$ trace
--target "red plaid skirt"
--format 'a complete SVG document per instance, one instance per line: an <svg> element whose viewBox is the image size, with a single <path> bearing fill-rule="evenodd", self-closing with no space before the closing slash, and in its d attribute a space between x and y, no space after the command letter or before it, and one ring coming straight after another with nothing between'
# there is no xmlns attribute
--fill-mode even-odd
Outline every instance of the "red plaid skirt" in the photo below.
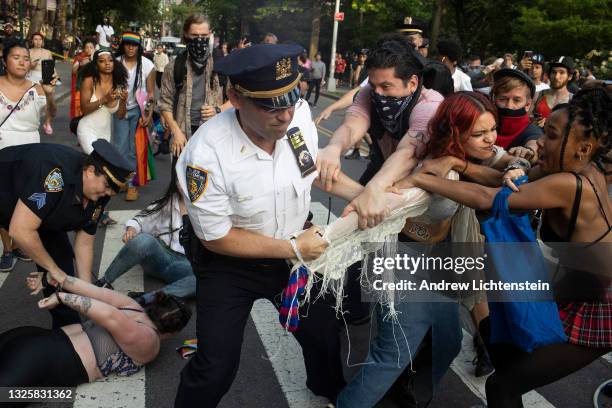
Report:
<svg viewBox="0 0 612 408"><path fill-rule="evenodd" d="M612 348L612 303L596 302L573 302L575 303L559 304L559 314L570 343L593 348Z"/></svg>

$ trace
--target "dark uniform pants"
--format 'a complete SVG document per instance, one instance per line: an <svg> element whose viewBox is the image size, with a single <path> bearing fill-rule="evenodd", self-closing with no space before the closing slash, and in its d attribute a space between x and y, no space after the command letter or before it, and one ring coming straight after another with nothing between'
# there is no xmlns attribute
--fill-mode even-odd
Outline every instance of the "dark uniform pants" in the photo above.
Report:
<svg viewBox="0 0 612 408"><path fill-rule="evenodd" d="M39 235L44 247L51 257L61 270L70 276L75 276L74 263L74 254L72 246L69 240L67 232L63 231L38 231ZM67 325L81 322L79 313L62 304L50 310L52 318L52 328L58 328ZM55 287L49 286L43 290L44 296L47 297L55 292ZM39 271L46 271L39 265L37 265Z"/></svg>
<svg viewBox="0 0 612 408"><path fill-rule="evenodd" d="M263 298L270 300L278 308L280 296L288 281L289 269L284 260L264 259L255 260L226 257L208 251L198 242L197 248L193 245L193 268L197 278L197 323L198 351L183 370L175 402L175 407L216 407L233 382L238 369L245 325L255 300ZM338 393L345 386L340 356L339 323L333 307L333 300L329 295L304 306L300 314L299 329L293 334L301 345L307 373L307 386L314 393L328 398L333 401ZM312 300L316 297L317 290L313 289Z"/></svg>

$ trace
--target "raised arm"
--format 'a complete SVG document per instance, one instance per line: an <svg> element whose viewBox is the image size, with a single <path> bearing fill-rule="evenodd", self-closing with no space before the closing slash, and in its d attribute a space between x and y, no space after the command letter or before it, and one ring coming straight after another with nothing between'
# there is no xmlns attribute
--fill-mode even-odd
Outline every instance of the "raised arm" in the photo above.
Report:
<svg viewBox="0 0 612 408"><path fill-rule="evenodd" d="M546 209L566 207L571 204L575 186L574 175L561 173L545 177L539 180L521 185L518 192L511 194L508 201L510 208L527 210L532 209ZM460 181L453 181L443 178L423 173L419 173L408 178L409 183L402 183L397 188L404 188L415 186L443 196L472 208L484 210L491 208L495 196L500 189L488 187L473 183Z"/></svg>
<svg viewBox="0 0 612 408"><path fill-rule="evenodd" d="M330 191L333 183L338 180L341 165L340 158L343 152L363 139L370 125L370 120L363 116L348 112L341 126L337 128L327 146L319 151L317 157L316 165L319 172L319 180L325 191Z"/></svg>

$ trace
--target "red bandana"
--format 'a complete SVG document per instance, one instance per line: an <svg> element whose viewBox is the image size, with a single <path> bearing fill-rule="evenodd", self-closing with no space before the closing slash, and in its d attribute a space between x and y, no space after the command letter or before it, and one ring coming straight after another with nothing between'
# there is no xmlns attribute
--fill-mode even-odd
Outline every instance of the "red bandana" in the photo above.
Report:
<svg viewBox="0 0 612 408"><path fill-rule="evenodd" d="M500 116L500 126L495 144L506 149L518 135L522 133L529 124L529 114L518 116Z"/></svg>

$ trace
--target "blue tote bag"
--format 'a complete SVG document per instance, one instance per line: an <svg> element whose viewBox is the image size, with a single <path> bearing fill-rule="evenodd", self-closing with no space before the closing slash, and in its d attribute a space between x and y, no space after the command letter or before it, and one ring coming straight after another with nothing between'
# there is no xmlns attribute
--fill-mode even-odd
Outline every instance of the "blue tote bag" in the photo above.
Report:
<svg viewBox="0 0 612 408"><path fill-rule="evenodd" d="M481 230L486 238L488 256L496 271L499 279L505 282L543 281L548 282L548 276L544 259L531 226L528 214L510 214L508 206L508 197L513 193L509 187L503 187L496 196L491 210L493 215L481 224ZM540 301L510 301L489 303L490 313L491 343L511 343L528 353L541 346L566 342L566 337L559 316L556 303L550 299ZM516 182L517 186L527 181L527 177L523 176ZM526 243L518 245L506 245L502 243Z"/></svg>

